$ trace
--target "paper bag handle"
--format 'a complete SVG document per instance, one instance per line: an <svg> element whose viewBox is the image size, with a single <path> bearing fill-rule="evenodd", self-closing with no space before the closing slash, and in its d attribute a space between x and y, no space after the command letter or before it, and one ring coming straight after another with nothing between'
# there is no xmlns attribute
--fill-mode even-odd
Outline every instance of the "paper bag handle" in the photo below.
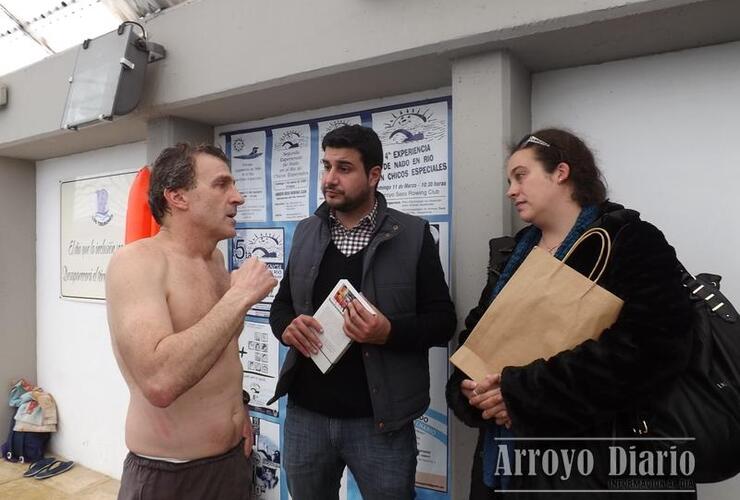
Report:
<svg viewBox="0 0 740 500"><path fill-rule="evenodd" d="M611 253L611 241L609 233L604 228L591 228L582 235L573 245L562 260L565 263L571 255L583 241L592 236L598 236L601 242L601 246L598 257L588 277L590 281L598 268L600 263L602 264L599 272L595 279L593 279L594 283L598 282L605 270Z"/></svg>

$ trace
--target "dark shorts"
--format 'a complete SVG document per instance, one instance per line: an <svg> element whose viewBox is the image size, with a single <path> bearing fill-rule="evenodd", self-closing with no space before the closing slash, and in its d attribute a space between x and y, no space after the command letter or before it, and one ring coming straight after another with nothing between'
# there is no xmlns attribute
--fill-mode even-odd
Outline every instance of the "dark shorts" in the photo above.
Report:
<svg viewBox="0 0 740 500"><path fill-rule="evenodd" d="M243 441L233 449L219 456L209 457L180 464L144 458L130 452L125 459L118 500L187 500L191 499L248 500L252 499L252 467L251 460L243 455Z"/></svg>

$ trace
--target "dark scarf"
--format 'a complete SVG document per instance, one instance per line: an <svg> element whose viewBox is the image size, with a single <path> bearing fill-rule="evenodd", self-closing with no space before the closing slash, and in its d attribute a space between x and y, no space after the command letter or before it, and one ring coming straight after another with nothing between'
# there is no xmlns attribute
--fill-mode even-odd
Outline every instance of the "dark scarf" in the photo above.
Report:
<svg viewBox="0 0 740 500"><path fill-rule="evenodd" d="M485 428L483 463L483 481L489 487L498 490L507 490L511 479L511 476L500 476L495 474L498 445L506 445L509 456L509 462L513 464L513 447L508 440L500 441L500 438L510 439L514 437L513 431L492 423ZM489 298L489 304L494 300L520 265L540 240L542 236L541 229L531 225L524 233L516 245L508 261L494 287ZM599 211L596 206L588 206L583 208L574 225L553 256L559 260L563 258L577 240L598 217Z"/></svg>

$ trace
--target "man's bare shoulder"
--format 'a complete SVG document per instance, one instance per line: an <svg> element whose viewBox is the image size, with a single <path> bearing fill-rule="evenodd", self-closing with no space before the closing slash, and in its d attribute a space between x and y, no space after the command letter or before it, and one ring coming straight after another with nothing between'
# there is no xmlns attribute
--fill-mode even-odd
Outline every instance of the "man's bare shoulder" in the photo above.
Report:
<svg viewBox="0 0 740 500"><path fill-rule="evenodd" d="M144 238L126 245L117 250L113 255L111 259L110 266L118 265L116 266L134 265L140 262L145 263L149 266L166 263L166 253L161 243L154 238Z"/></svg>
<svg viewBox="0 0 740 500"><path fill-rule="evenodd" d="M154 238L146 238L131 243L119 249L114 253L108 266L107 279L111 281L113 285L134 277L147 277L151 280L157 280L162 278L166 272L167 264L167 254L161 243Z"/></svg>

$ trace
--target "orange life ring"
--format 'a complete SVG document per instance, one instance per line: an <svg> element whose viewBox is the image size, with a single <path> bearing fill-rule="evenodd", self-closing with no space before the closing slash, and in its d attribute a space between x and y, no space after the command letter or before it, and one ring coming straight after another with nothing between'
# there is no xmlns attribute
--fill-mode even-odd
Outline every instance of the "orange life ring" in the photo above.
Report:
<svg viewBox="0 0 740 500"><path fill-rule="evenodd" d="M159 232L159 226L152 216L149 204L149 189L150 171L148 167L144 166L138 173L131 186L129 194L126 218L125 240L125 244L144 238L153 236Z"/></svg>

